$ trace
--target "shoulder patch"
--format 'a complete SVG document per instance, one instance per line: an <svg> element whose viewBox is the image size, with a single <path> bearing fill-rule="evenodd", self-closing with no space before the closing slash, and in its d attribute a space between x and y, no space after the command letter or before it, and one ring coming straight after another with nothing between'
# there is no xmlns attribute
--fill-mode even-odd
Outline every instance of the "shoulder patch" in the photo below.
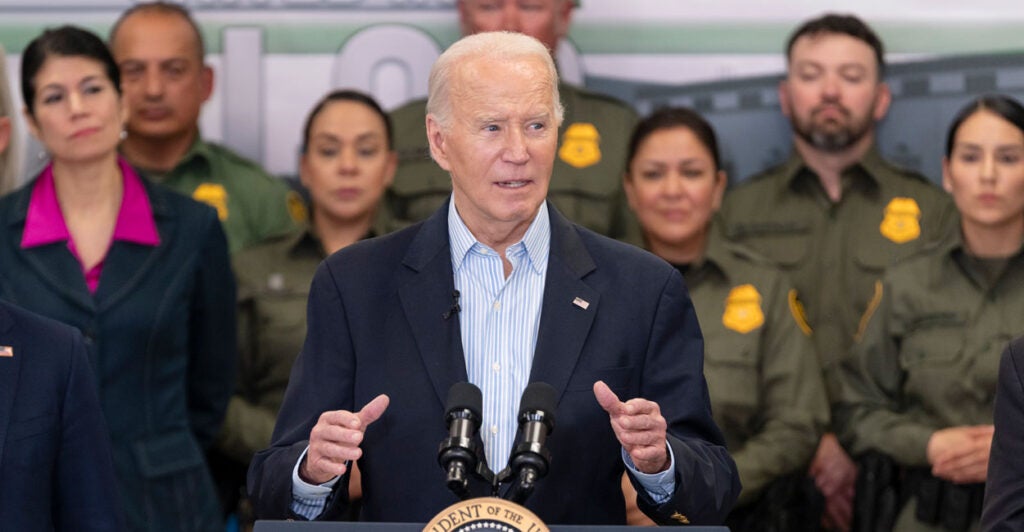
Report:
<svg viewBox="0 0 1024 532"><path fill-rule="evenodd" d="M299 224L306 222L308 215L306 204L300 194L294 190L289 190L286 197L286 203L287 209L293 221Z"/></svg>
<svg viewBox="0 0 1024 532"><path fill-rule="evenodd" d="M744 334L748 333L762 326L764 322L764 316L761 305L761 297L756 288L751 284L744 284L732 288L725 302L725 310L722 317L722 324L729 329Z"/></svg>
<svg viewBox="0 0 1024 532"><path fill-rule="evenodd" d="M218 217L221 222L227 220L229 216L228 203L228 194L224 186L216 183L202 183L192 192L192 198L198 201L214 207L217 211Z"/></svg>
<svg viewBox="0 0 1024 532"><path fill-rule="evenodd" d="M591 166L601 161L602 156L600 148L600 135L597 129L592 123L578 122L568 126L562 138L562 145L559 149L559 156L562 161L576 168L583 168Z"/></svg>
<svg viewBox="0 0 1024 532"><path fill-rule="evenodd" d="M907 197L893 197L884 210L884 216L879 228L882 235L898 245L917 239L921 233L920 219L921 211L915 199Z"/></svg>
<svg viewBox="0 0 1024 532"><path fill-rule="evenodd" d="M787 296L788 306L794 320L805 336L811 336L812 330L807 320L805 308L803 304L799 299L798 293L796 289L789 289Z"/></svg>

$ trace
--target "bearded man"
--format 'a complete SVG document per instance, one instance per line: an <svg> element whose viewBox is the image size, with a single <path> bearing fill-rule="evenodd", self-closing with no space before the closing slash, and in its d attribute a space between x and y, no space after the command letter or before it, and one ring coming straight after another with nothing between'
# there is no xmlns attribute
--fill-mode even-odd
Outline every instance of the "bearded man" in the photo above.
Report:
<svg viewBox="0 0 1024 532"><path fill-rule="evenodd" d="M787 161L747 180L727 193L721 210L729 235L763 253L787 272L804 302L790 301L795 313L805 318L804 331L812 335L828 387L830 403L836 404L841 386L837 368L882 294L880 278L890 263L917 250L952 227L955 212L947 195L919 174L899 168L882 158L875 144L875 128L890 106L892 95L884 79L884 45L868 25L854 16L827 14L802 24L790 37L787 47L787 74L778 86L781 111L789 118L793 132L793 153ZM856 467L831 432L823 437L809 471L825 498L825 520L828 529L847 530L851 520ZM843 420L833 418L833 428Z"/></svg>

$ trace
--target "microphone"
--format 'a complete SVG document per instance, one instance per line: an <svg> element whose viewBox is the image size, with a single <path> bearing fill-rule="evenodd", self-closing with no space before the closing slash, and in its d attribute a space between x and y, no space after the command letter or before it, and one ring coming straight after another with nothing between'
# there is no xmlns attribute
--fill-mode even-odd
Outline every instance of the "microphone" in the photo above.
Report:
<svg viewBox="0 0 1024 532"><path fill-rule="evenodd" d="M545 447L546 439L554 430L555 418L554 414L557 401L557 391L550 385L543 382L535 382L528 385L522 395L518 417L520 441L514 448L510 458L508 468L504 476L513 480L507 499L521 505L532 494L536 482L547 474L551 457L549 450Z"/></svg>
<svg viewBox="0 0 1024 532"><path fill-rule="evenodd" d="M446 311L442 315L442 319L447 320L451 318L451 317L458 314L461 310L459 302L460 297L460 293L458 290L454 290L452 294L453 300L452 306Z"/></svg>
<svg viewBox="0 0 1024 532"><path fill-rule="evenodd" d="M481 422L482 394L478 387L468 382L458 382L451 387L448 394L445 417L450 436L441 442L438 454L438 462L446 472L446 483L449 489L464 500L468 497L468 484L469 474L475 472L478 463L479 447L475 438Z"/></svg>

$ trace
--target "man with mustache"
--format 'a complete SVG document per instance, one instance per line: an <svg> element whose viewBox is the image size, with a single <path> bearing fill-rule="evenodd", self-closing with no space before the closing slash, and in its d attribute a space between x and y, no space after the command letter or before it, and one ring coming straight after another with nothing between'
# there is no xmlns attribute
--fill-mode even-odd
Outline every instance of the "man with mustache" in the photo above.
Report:
<svg viewBox="0 0 1024 532"><path fill-rule="evenodd" d="M232 253L270 237L290 232L306 216L302 201L284 182L269 175L256 164L219 145L203 141L199 131L198 122L202 106L212 93L214 72L204 61L205 53L201 33L188 11L183 6L161 2L139 3L123 13L111 30L109 45L120 68L124 95L128 101L130 116L121 150L126 159L148 177L216 208Z"/></svg>
<svg viewBox="0 0 1024 532"><path fill-rule="evenodd" d="M854 16L827 14L804 23L790 37L787 47L787 75L779 84L779 105L792 124L794 151L786 162L755 176L731 190L725 197L722 214L730 236L756 249L786 270L804 301L790 304L806 316L805 331L811 331L825 376L831 403L835 405L841 388L837 368L882 296L880 278L888 264L917 250L944 232L955 212L947 195L920 175L897 167L882 158L875 144L875 127L888 110L892 95L884 79L884 47L874 31ZM830 529L849 529L857 468L831 432L823 437L809 471L826 500L824 521Z"/></svg>

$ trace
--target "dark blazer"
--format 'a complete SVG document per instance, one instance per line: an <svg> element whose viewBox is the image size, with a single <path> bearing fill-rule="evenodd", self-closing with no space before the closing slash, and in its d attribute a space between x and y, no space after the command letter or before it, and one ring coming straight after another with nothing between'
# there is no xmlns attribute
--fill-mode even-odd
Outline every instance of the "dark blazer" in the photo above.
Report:
<svg viewBox="0 0 1024 532"><path fill-rule="evenodd" d="M162 187L144 181L161 241L155 248L116 240L107 253L97 293L89 294L80 265L63 242L26 249L19 248L33 182L0 200L0 296L22 307L78 328L84 335L103 410L110 429L119 488L130 530L213 530L222 526L219 505L205 462L203 449L211 444L221 424L234 381L236 353L235 292L225 238L213 209Z"/></svg>
<svg viewBox="0 0 1024 532"><path fill-rule="evenodd" d="M11 356L0 356L0 525L3 529L29 532L58 530L119 531L125 528L118 498L111 495L116 489L110 441L100 408L84 344L78 331L55 321L37 316L0 301L0 343Z"/></svg>
<svg viewBox="0 0 1024 532"><path fill-rule="evenodd" d="M604 524L624 523L624 502L619 480L624 469L620 446L591 388L596 380L603 380L624 400L638 396L657 401L668 423L669 441L675 457L677 490L671 500L657 507L643 493L640 507L659 522L721 523L739 493L738 475L710 413L708 394L702 372L703 342L694 312L678 271L654 256L569 223L549 204L552 238L542 311L530 381L546 381L558 391L557 425L548 442L552 457L549 475L542 480L526 505L547 523ZM446 489L437 457L439 443L448 435L443 416L448 390L456 382L468 380L458 319L443 319L452 304L453 276L445 205L426 221L391 235L354 244L329 257L318 269L309 295L307 340L293 371L271 447L256 455L249 471L249 490L260 518L290 518L292 471L321 412L333 409L357 410L381 392L392 400L383 417L367 429L362 447L362 520L424 522L457 499ZM337 489L321 518L338 518L346 508L346 489ZM487 495L486 486L471 486L475 495ZM589 302L586 309L573 304L575 297Z"/></svg>
<svg viewBox="0 0 1024 532"><path fill-rule="evenodd" d="M1011 342L1002 354L994 410L995 431L990 456L981 524L981 529L988 531L1024 531L1024 452L1024 336Z"/></svg>

